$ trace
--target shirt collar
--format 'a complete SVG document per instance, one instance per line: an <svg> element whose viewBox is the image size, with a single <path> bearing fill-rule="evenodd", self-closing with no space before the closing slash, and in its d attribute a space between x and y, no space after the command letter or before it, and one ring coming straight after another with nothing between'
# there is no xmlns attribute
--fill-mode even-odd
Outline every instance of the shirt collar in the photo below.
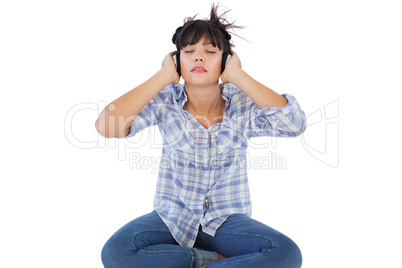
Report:
<svg viewBox="0 0 402 268"><path fill-rule="evenodd" d="M180 106L181 108L186 103L188 98L187 97L185 89L184 84L177 84L175 85L171 84L171 88L173 92L174 96L175 99ZM223 99L227 102L230 102L234 93L234 85L233 85L229 83L224 83L226 84L221 83L220 86L223 86L222 95L221 95Z"/></svg>

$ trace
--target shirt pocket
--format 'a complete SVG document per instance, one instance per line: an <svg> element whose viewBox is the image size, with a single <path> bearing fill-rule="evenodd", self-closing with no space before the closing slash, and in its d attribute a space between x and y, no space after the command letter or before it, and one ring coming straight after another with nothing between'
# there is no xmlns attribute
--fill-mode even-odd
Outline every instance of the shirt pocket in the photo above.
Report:
<svg viewBox="0 0 402 268"><path fill-rule="evenodd" d="M220 130L217 135L217 149L219 153L228 153L232 151L236 151L247 148L247 138L245 134L245 127L242 123L235 120L230 120L223 123Z"/></svg>
<svg viewBox="0 0 402 268"><path fill-rule="evenodd" d="M163 121L163 126L161 130L161 134L164 142L164 147L180 152L193 153L194 151L194 136L191 131L191 127L189 123L185 123L181 117L175 113L169 113Z"/></svg>

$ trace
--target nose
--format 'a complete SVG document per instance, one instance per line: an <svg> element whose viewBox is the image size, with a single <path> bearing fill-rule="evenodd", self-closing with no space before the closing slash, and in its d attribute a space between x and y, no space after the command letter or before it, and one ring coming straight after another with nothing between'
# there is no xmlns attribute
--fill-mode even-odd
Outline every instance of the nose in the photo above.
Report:
<svg viewBox="0 0 402 268"><path fill-rule="evenodd" d="M202 56L197 55L195 58L195 61L198 62L204 62L204 60Z"/></svg>
<svg viewBox="0 0 402 268"><path fill-rule="evenodd" d="M204 62L205 60L204 56L203 55L203 54L198 51L195 53L195 62Z"/></svg>

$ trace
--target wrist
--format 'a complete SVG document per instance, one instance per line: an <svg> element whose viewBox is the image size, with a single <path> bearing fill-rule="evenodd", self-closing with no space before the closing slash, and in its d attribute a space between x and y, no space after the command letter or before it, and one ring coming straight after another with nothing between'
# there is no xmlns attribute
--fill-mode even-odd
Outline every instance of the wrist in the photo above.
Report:
<svg viewBox="0 0 402 268"><path fill-rule="evenodd" d="M238 86L240 82L244 77L245 73L243 69L241 67L237 67L235 68L230 68L232 69L228 72L227 77L229 82L237 86Z"/></svg>
<svg viewBox="0 0 402 268"><path fill-rule="evenodd" d="M163 69L159 70L157 74L161 80L164 84L168 85L172 83L175 83L175 79L176 80L178 75L176 71L174 72L172 72L168 70L161 68Z"/></svg>

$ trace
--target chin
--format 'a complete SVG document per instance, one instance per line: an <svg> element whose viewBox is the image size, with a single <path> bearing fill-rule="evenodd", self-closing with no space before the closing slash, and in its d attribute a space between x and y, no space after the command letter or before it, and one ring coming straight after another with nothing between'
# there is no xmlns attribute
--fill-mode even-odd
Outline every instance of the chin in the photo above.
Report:
<svg viewBox="0 0 402 268"><path fill-rule="evenodd" d="M197 86L206 86L215 85L219 85L219 80L215 81L194 81L184 80L185 84Z"/></svg>
<svg viewBox="0 0 402 268"><path fill-rule="evenodd" d="M184 79L185 83L197 86L205 86L213 84L219 84L219 76L218 78L210 79L195 79L191 77L187 77L183 76L183 81Z"/></svg>

